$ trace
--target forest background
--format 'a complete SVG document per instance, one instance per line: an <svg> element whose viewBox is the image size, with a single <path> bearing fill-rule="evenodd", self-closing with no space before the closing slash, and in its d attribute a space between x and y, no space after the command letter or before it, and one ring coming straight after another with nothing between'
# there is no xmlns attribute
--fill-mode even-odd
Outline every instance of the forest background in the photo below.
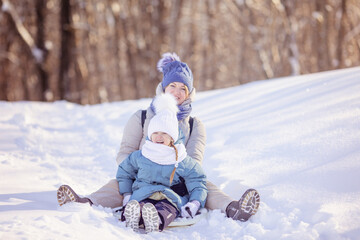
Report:
<svg viewBox="0 0 360 240"><path fill-rule="evenodd" d="M164 52L176 52L184 62L188 63L194 73L194 86L200 91L229 87L253 81L351 67L360 65L360 1L356 0L200 0L86 0L0 0L0 100L15 101L23 100L36 101L49 101L64 100L81 104L90 104L152 97L157 84L161 81L162 75L156 68L156 63Z"/></svg>

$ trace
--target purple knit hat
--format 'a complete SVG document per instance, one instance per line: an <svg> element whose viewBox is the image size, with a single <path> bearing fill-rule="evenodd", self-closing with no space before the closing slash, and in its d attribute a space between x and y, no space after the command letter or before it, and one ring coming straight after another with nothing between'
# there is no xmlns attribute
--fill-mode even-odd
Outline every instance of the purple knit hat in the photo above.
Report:
<svg viewBox="0 0 360 240"><path fill-rule="evenodd" d="M181 62L180 58L179 57L176 53L164 53L159 61L157 65L158 70L163 73L162 87L163 91L170 83L175 82L180 82L186 85L190 93L192 91L193 87L193 76L191 70L186 63Z"/></svg>

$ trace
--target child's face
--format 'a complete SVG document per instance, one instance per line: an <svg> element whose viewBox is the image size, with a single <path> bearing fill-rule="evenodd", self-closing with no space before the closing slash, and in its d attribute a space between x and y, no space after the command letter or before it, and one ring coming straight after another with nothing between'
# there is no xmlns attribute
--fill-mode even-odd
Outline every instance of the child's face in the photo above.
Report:
<svg viewBox="0 0 360 240"><path fill-rule="evenodd" d="M158 144L161 144L169 146L171 141L172 141L172 140L171 136L164 132L156 132L152 133L151 137L151 141Z"/></svg>

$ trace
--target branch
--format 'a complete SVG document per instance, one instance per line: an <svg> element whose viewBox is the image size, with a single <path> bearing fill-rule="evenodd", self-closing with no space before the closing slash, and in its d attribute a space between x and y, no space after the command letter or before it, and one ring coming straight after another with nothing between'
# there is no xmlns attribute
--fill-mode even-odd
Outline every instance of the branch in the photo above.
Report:
<svg viewBox="0 0 360 240"><path fill-rule="evenodd" d="M43 51L36 46L34 40L29 32L22 23L22 22L19 16L15 10L13 6L9 1L10 0L3 0L3 3L1 9L4 12L8 13L14 22L15 26L16 29L20 36L24 41L25 43L29 48L33 56L37 63L42 63L44 58L43 55L44 55Z"/></svg>

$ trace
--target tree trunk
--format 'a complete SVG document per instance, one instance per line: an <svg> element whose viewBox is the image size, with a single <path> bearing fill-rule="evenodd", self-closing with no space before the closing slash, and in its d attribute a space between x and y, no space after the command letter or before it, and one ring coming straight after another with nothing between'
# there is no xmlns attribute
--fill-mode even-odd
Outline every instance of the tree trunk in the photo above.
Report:
<svg viewBox="0 0 360 240"><path fill-rule="evenodd" d="M41 98L42 102L47 100L46 95L46 93L49 89L48 79L48 75L44 68L44 64L46 60L47 51L45 48L45 30L44 23L46 22L45 18L46 4L44 0L36 0L36 13L37 19L36 17L37 28L36 43L36 47L41 55L40 59L38 59L36 66L38 74L39 80L39 85L41 94Z"/></svg>
<svg viewBox="0 0 360 240"><path fill-rule="evenodd" d="M72 65L73 61L72 55L73 39L74 38L71 23L71 7L70 0L61 0L60 21L61 33L60 35L61 39L60 54L60 58L59 75L58 86L61 99L67 99L67 94L69 90L70 78L69 74L70 66Z"/></svg>
<svg viewBox="0 0 360 240"><path fill-rule="evenodd" d="M343 47L345 31L346 12L346 0L341 0L341 8L340 6L341 17L340 28L338 32L338 36L337 53L338 67L343 68L345 64L344 65L343 51Z"/></svg>

